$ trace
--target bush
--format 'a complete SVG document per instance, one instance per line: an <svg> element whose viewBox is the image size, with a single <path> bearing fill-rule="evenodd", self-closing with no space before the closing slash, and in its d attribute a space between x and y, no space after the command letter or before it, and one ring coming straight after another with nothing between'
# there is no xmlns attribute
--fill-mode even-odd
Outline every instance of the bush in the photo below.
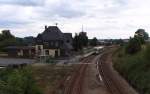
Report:
<svg viewBox="0 0 150 94"><path fill-rule="evenodd" d="M129 42L126 47L125 52L126 50L126 53L130 54L134 54L140 51L141 49L141 44L138 38L130 38Z"/></svg>
<svg viewBox="0 0 150 94"><path fill-rule="evenodd" d="M31 72L30 68L24 68L22 69L5 69L0 72L0 94L41 94L41 92L37 86L32 76L32 72Z"/></svg>
<svg viewBox="0 0 150 94"><path fill-rule="evenodd" d="M150 84L149 86L150 80L150 74L149 76L150 72L149 68L150 66L150 45L146 45L146 47L141 50L141 51L137 53L132 55L127 54L123 54L120 58L120 55L118 54L122 53L123 49L119 50L114 56L114 66L117 71L124 77L125 77L128 82L141 94L150 94Z"/></svg>
<svg viewBox="0 0 150 94"><path fill-rule="evenodd" d="M144 54L145 59L150 60L150 45L149 43L146 47Z"/></svg>

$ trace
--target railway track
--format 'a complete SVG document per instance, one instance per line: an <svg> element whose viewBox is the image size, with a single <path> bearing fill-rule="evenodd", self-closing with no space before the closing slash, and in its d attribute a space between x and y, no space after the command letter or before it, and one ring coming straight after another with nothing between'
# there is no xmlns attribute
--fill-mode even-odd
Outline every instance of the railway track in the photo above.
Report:
<svg viewBox="0 0 150 94"><path fill-rule="evenodd" d="M100 75L101 75L103 81L111 94L128 94L126 93L125 92L121 86L119 82L119 80L118 82L112 74L112 72L109 67L108 64L105 63L106 59L105 61L106 57L107 59L106 54L104 54L100 57L102 58L99 58L97 62Z"/></svg>
<svg viewBox="0 0 150 94"><path fill-rule="evenodd" d="M92 56L89 56L82 60L81 64L79 65L77 71L70 77L69 82L67 85L67 86L64 90L64 94L82 94L82 89L83 81L86 69L88 65L89 64L83 64L86 63L90 63L90 62L94 57L94 55L90 55Z"/></svg>

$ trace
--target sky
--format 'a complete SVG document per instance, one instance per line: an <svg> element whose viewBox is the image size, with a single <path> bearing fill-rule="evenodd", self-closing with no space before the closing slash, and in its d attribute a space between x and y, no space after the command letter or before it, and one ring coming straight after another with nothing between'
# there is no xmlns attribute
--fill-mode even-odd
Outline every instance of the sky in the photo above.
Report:
<svg viewBox="0 0 150 94"><path fill-rule="evenodd" d="M56 25L57 22L58 24L59 29L60 28L62 32L70 32L74 34L82 31L82 25L85 32L87 32L88 37L91 38L96 37L100 39L113 38L129 38L129 37L134 35L134 33L137 29L141 28L145 29L150 35L150 0L0 0L0 31L6 29L7 29L11 30L12 34L13 34L18 37L33 36L37 36L37 34L42 32L44 31L44 27L45 25L50 26Z"/></svg>

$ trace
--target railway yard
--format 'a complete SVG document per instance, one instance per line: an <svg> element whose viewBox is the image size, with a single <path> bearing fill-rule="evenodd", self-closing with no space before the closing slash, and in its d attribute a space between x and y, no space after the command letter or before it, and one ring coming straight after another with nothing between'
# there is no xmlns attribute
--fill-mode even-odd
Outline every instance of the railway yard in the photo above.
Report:
<svg viewBox="0 0 150 94"><path fill-rule="evenodd" d="M36 63L32 64L31 68L33 73L33 78L34 76L35 80L42 91L44 91L43 94L138 94L128 83L124 78L120 76L116 70L114 70L112 60L112 56L114 52L116 49L116 47L107 47L109 48L105 48L100 51L96 50L95 52L88 54L83 55L83 57L79 58L75 62L65 63L60 63L56 64L56 63L51 64L41 63Z"/></svg>
<svg viewBox="0 0 150 94"><path fill-rule="evenodd" d="M109 50L105 51L102 53L94 55L89 55L91 56L86 57L82 60L81 61L77 68L67 79L65 83L64 94L138 94L121 76L113 69L112 65L112 61L111 59L112 53L114 50L113 48L109 48Z"/></svg>

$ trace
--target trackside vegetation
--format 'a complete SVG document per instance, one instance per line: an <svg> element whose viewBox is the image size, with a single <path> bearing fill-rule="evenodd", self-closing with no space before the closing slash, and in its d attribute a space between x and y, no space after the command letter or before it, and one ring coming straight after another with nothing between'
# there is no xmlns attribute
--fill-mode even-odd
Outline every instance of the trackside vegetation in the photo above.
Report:
<svg viewBox="0 0 150 94"><path fill-rule="evenodd" d="M113 57L114 67L128 82L141 94L150 94L150 83L149 85L150 81L150 44L145 44L144 46L143 44L141 50L133 54L130 54L126 53L126 47L121 47L114 53Z"/></svg>
<svg viewBox="0 0 150 94"><path fill-rule="evenodd" d="M0 69L0 94L42 94L42 93L36 84L36 83L32 76L32 72L30 67L23 67L25 68L16 69L12 68Z"/></svg>

